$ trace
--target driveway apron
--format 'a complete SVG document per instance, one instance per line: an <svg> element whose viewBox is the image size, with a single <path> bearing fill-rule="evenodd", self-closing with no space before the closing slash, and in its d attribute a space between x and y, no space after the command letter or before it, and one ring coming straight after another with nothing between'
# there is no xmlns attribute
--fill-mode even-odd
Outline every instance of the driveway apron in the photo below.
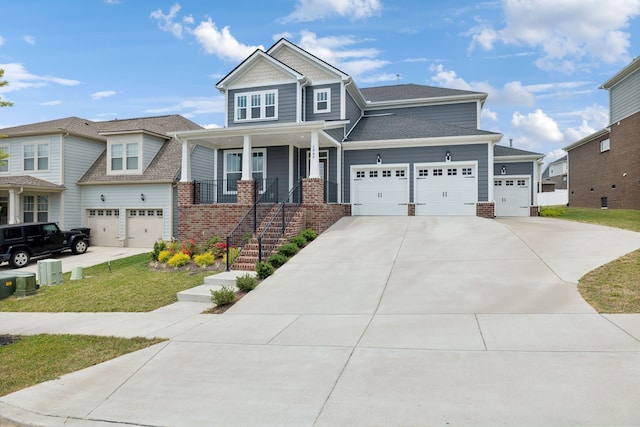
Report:
<svg viewBox="0 0 640 427"><path fill-rule="evenodd" d="M124 357L0 398L0 415L36 425L109 425L183 426L202 425L246 426L263 425L283 426L566 425L640 425L640 408L635 397L640 386L640 321L635 315L598 315L578 294L575 283L586 272L640 247L640 233L543 218L484 219L473 217L347 217L339 221L223 315L192 314L189 320L173 318L162 329L136 316L127 330L127 337L133 335L135 322L141 322L141 335L167 336L171 340ZM31 323L27 333L37 333L39 327ZM153 315L160 325L162 316L154 311ZM0 334L5 329L0 312Z"/></svg>

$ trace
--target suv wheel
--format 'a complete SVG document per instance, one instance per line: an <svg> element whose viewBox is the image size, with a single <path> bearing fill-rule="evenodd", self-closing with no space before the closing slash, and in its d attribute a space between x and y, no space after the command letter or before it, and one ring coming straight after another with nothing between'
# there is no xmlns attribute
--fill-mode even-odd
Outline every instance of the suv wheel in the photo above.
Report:
<svg viewBox="0 0 640 427"><path fill-rule="evenodd" d="M78 239L80 240L75 241L73 245L72 246L72 252L75 254L82 254L86 252L88 248L88 245L86 241L82 239Z"/></svg>
<svg viewBox="0 0 640 427"><path fill-rule="evenodd" d="M10 265L14 268L20 268L24 267L28 265L30 260L30 254L24 250L19 249L11 253L11 257L9 261Z"/></svg>

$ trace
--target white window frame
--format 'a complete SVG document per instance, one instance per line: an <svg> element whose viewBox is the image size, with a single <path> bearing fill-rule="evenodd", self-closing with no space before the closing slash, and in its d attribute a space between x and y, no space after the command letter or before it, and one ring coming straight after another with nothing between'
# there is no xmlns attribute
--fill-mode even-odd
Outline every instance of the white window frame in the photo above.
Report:
<svg viewBox="0 0 640 427"><path fill-rule="evenodd" d="M7 156L4 160L5 163L3 167L7 168L4 170L0 169L0 174L8 174L10 171L10 146L8 145L0 145L0 151L1 151L7 154Z"/></svg>
<svg viewBox="0 0 640 427"><path fill-rule="evenodd" d="M24 223L49 222L50 200L49 195L43 194L25 194L22 199L22 218ZM30 214L32 218L28 222L25 216L26 214Z"/></svg>
<svg viewBox="0 0 640 427"><path fill-rule="evenodd" d="M331 88L323 88L321 89L314 89L313 94L313 110L314 114L323 113L331 113ZM326 100L319 100L318 97L321 93L326 95ZM319 102L326 102L326 108L319 108Z"/></svg>
<svg viewBox="0 0 640 427"><path fill-rule="evenodd" d="M26 143L22 145L22 170L25 172L38 172L49 171L50 167L50 145L48 142L44 143L34 142L32 143ZM25 157L25 148L32 145L33 149L33 157ZM33 159L33 169L25 169L25 159ZM40 159L44 159L47 159L47 168L39 168ZM46 147L47 156L40 156L40 147Z"/></svg>
<svg viewBox="0 0 640 427"><path fill-rule="evenodd" d="M117 142L109 142L107 149L107 175L142 174L142 143L139 141L133 141L129 142L123 141ZM122 169L113 169L113 160L112 151L115 146L121 146L121 157L116 157L121 159L122 163ZM137 168L133 169L128 169L128 160L135 157L137 158ZM128 147L133 144L137 144L137 151L136 156L128 155Z"/></svg>
<svg viewBox="0 0 640 427"><path fill-rule="evenodd" d="M278 89L270 89L270 90L247 92L234 93L234 122L242 122L265 121L278 120ZM252 99L259 99L259 114L257 117L253 117ZM273 116L267 117L267 108L273 106ZM267 95L273 95L273 103L267 104ZM239 107L238 102L239 98L245 98L244 106ZM239 110L245 110L244 118L239 118Z"/></svg>
<svg viewBox="0 0 640 427"><path fill-rule="evenodd" d="M600 141L599 145L600 149L600 153L605 152L610 150L610 139L607 139Z"/></svg>
<svg viewBox="0 0 640 427"><path fill-rule="evenodd" d="M240 158L240 170L228 171L227 156L230 154L238 154L242 155L243 150L239 149L237 150L225 150L223 156L223 179L226 183L228 180L228 173L242 173L242 158ZM262 174L262 178L258 179L264 183L260 187L261 189L260 193L264 192L264 184L265 180L267 176L267 148L253 148L252 151L252 169L253 169L253 158L254 154L258 153L262 153L263 163L263 170L258 172ZM237 191L229 190L227 185L225 183L223 190L223 194L237 194ZM257 180L255 176L256 172L255 170L252 170L252 178L255 180Z"/></svg>

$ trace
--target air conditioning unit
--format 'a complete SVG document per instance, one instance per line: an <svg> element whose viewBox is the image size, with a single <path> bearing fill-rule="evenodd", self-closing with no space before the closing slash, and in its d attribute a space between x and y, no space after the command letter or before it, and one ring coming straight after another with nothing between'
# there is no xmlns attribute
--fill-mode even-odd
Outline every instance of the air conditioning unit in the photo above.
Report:
<svg viewBox="0 0 640 427"><path fill-rule="evenodd" d="M62 283L62 261L53 259L48 259L44 260L37 261L38 282L41 286L46 285L54 285Z"/></svg>

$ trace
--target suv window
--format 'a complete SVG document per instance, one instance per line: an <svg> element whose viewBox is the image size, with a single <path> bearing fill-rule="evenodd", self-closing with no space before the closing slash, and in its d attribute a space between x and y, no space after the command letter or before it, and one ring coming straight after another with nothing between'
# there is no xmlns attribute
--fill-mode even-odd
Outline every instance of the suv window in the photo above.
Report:
<svg viewBox="0 0 640 427"><path fill-rule="evenodd" d="M40 228L41 227L36 225L26 226L26 232L27 236L31 237L32 236L39 236L41 233Z"/></svg>
<svg viewBox="0 0 640 427"><path fill-rule="evenodd" d="M22 229L19 227L13 227L11 228L7 228L3 230L3 236L4 240L21 238L22 236Z"/></svg>
<svg viewBox="0 0 640 427"><path fill-rule="evenodd" d="M45 234L57 234L58 230L58 227L54 224L46 224L42 226L44 235Z"/></svg>

